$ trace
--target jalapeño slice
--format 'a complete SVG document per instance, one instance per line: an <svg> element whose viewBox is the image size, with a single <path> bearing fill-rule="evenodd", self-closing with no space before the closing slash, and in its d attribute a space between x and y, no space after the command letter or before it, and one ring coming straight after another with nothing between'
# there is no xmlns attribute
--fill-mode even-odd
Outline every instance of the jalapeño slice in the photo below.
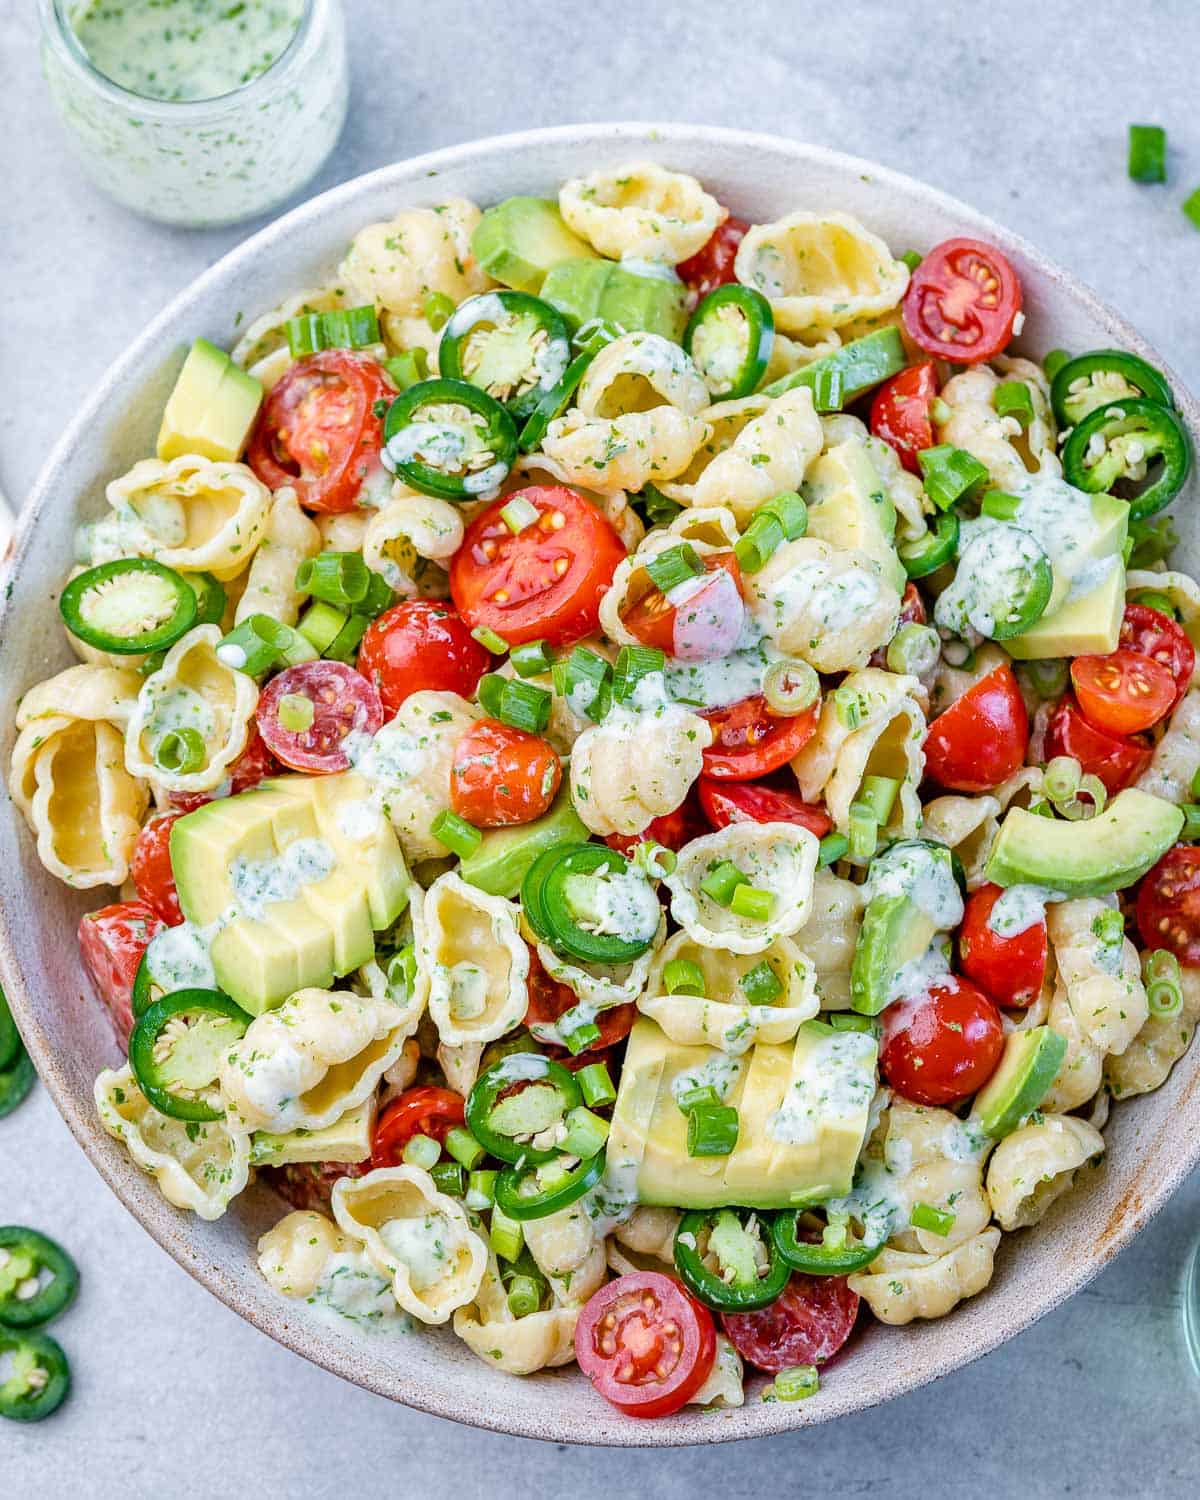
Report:
<svg viewBox="0 0 1200 1500"><path fill-rule="evenodd" d="M222 1056L245 1032L252 1019L227 996L217 990L187 989L173 992L152 1003L138 1018L130 1038L129 1060L139 1086L150 1104L166 1116L187 1121L206 1122L222 1118L225 1110L214 1100L213 1090Z"/></svg>
<svg viewBox="0 0 1200 1500"><path fill-rule="evenodd" d="M1191 444L1185 427L1173 411L1155 401L1143 398L1128 398L1095 408L1073 428L1062 451L1064 476L1071 485L1088 493L1113 492L1118 482L1129 488L1118 496L1129 500L1131 520L1141 520L1167 507L1185 483L1191 467Z"/></svg>
<svg viewBox="0 0 1200 1500"><path fill-rule="evenodd" d="M180 574L148 558L125 558L88 569L66 584L59 601L60 612L69 631L85 643L105 652L129 655L144 654L164 649L185 635L197 620L198 596Z"/></svg>
<svg viewBox="0 0 1200 1500"><path fill-rule="evenodd" d="M54 1241L37 1231L23 1226L0 1226L0 1324L12 1328L31 1328L44 1325L64 1310L76 1295L79 1277L74 1261Z"/></svg>
<svg viewBox="0 0 1200 1500"><path fill-rule="evenodd" d="M714 399L718 401L742 398L753 393L766 371L774 341L774 318L770 304L762 294L749 287L734 283L721 286L705 297L691 317L684 334L683 344Z"/></svg>
<svg viewBox="0 0 1200 1500"><path fill-rule="evenodd" d="M506 477L517 454L517 434L513 417L497 400L468 381L443 378L414 383L390 405L384 423L384 463L412 488L432 496L453 501L466 501L492 495Z"/></svg>
<svg viewBox="0 0 1200 1500"><path fill-rule="evenodd" d="M501 290L473 296L460 304L446 322L437 351L441 376L471 383L506 407L517 421L528 417L548 393L557 387L572 358L567 324L557 308L535 296L519 291Z"/></svg>
<svg viewBox="0 0 1200 1500"><path fill-rule="evenodd" d="M557 1146L536 1147L528 1139L563 1122L567 1112L581 1103L581 1092L572 1072L541 1054L522 1052L508 1055L492 1065L475 1082L466 1105L466 1123L472 1134L488 1153L512 1165L542 1165L561 1155Z"/></svg>

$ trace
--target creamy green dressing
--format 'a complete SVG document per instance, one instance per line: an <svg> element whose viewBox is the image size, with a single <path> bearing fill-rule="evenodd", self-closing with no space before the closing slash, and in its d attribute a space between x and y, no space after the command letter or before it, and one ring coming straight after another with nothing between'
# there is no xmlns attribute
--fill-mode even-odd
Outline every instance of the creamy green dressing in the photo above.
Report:
<svg viewBox="0 0 1200 1500"><path fill-rule="evenodd" d="M301 838L291 843L281 856L255 861L238 855L230 869L230 882L239 908L243 914L257 920L265 920L267 905L294 899L304 885L319 883L327 877L337 862L333 849L323 840L316 838Z"/></svg>
<svg viewBox="0 0 1200 1500"><path fill-rule="evenodd" d="M858 1115L866 1116L875 1091L876 1041L863 1031L835 1032L809 1051L799 1075L793 1081L780 1106L767 1120L767 1134L778 1143L798 1146L816 1144L824 1128L851 1123Z"/></svg>
<svg viewBox="0 0 1200 1500"><path fill-rule="evenodd" d="M94 68L118 85L145 98L176 102L214 99L243 87L268 69L291 43L304 11L304 0L84 0L70 8L69 19L73 30Z"/></svg>

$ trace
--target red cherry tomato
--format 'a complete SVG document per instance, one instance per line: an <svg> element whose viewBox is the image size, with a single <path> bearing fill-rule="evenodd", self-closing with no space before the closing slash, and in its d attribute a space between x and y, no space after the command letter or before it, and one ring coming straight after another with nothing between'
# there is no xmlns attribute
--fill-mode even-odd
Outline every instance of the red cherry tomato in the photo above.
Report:
<svg viewBox="0 0 1200 1500"><path fill-rule="evenodd" d="M935 444L929 408L939 392L936 374L932 361L904 370L880 387L872 402L870 414L870 427L873 434L889 444L896 452L905 468L918 475L921 471L916 454Z"/></svg>
<svg viewBox="0 0 1200 1500"><path fill-rule="evenodd" d="M752 1312L721 1314L721 1326L744 1360L767 1373L776 1373L797 1365L822 1365L842 1348L854 1327L860 1300L843 1276L810 1276L795 1272L778 1298L768 1306Z"/></svg>
<svg viewBox="0 0 1200 1500"><path fill-rule="evenodd" d="M534 949L529 947L530 964L527 984L528 1002L524 1025L536 1036L535 1026L553 1025L564 1014L578 1004L578 996L567 986L553 979L544 968ZM595 1052L614 1047L628 1035L637 1017L637 1004L629 1003L602 1009L593 1020L600 1034L596 1040L573 1057L566 1065L576 1065L575 1058L596 1062ZM556 1054L562 1049L547 1043L547 1050Z"/></svg>
<svg viewBox="0 0 1200 1500"><path fill-rule="evenodd" d="M771 712L764 697L755 695L730 706L706 711L701 715L712 725L713 743L703 751L704 775L723 780L754 780L775 770L792 759L815 733L821 707L819 698L807 711L797 715L777 716Z"/></svg>
<svg viewBox="0 0 1200 1500"><path fill-rule="evenodd" d="M947 789L975 793L987 791L1009 778L1024 762L1029 730L1027 712L1014 673L1006 663L991 671L930 724L924 744L927 775Z"/></svg>
<svg viewBox="0 0 1200 1500"><path fill-rule="evenodd" d="M167 925L146 902L136 900L117 903L85 915L79 923L78 936L82 961L97 994L109 1013L121 1044L127 1044L133 1022L131 996L134 979L142 957L151 940Z"/></svg>
<svg viewBox="0 0 1200 1500"><path fill-rule="evenodd" d="M260 736L257 725L252 723L249 727L246 746L231 768L227 795L236 795L257 785L277 772L278 765ZM184 811L192 811L227 793L220 791L196 793L170 792L169 798L172 805Z"/></svg>
<svg viewBox="0 0 1200 1500"><path fill-rule="evenodd" d="M691 840L708 832L709 828L693 787L679 808L652 820L642 832L634 835L610 834L604 839L608 845L629 857L640 843L652 841L676 852L680 851Z"/></svg>
<svg viewBox="0 0 1200 1500"><path fill-rule="evenodd" d="M702 775L697 783L700 803L709 824L716 831L738 822L787 822L806 828L820 839L832 829L832 821L824 809L806 804L796 791L756 782L719 781Z"/></svg>
<svg viewBox="0 0 1200 1500"><path fill-rule="evenodd" d="M1122 649L1137 652L1164 666L1173 674L1176 690L1176 703L1184 696L1190 684L1195 665L1195 648L1181 627L1167 615L1146 605L1134 603L1126 605L1118 643Z"/></svg>
<svg viewBox="0 0 1200 1500"><path fill-rule="evenodd" d="M490 719L480 721L462 735L456 744L450 779L451 810L477 827L488 828L529 823L547 811L557 793L562 775L560 759L551 745L538 736Z"/></svg>
<svg viewBox="0 0 1200 1500"><path fill-rule="evenodd" d="M469 628L452 607L434 600L406 600L383 613L368 627L358 651L357 670L376 686L385 709L393 715L407 697L420 690L452 691L466 698L472 697L482 676L489 670L492 660L489 652L473 638Z"/></svg>
<svg viewBox="0 0 1200 1500"><path fill-rule="evenodd" d="M391 1167L399 1164L405 1146L415 1135L425 1135L442 1143L451 1127L464 1125L465 1107L462 1096L448 1089L434 1086L425 1086L408 1090L385 1107L376 1124L373 1135L371 1163L373 1167Z"/></svg>
<svg viewBox="0 0 1200 1500"><path fill-rule="evenodd" d="M565 486L532 486L494 502L471 522L450 567L450 590L459 612L471 628L489 627L513 645L544 637L552 646L570 644L595 630L599 622L599 604L626 549L611 524L598 509L577 492ZM540 518L514 535L501 516L503 507L518 497L535 506Z"/></svg>
<svg viewBox="0 0 1200 1500"><path fill-rule="evenodd" d="M1167 852L1142 880L1136 901L1136 920L1143 943L1147 949L1165 948L1174 953L1182 965L1200 968L1200 845L1179 845Z"/></svg>
<svg viewBox="0 0 1200 1500"><path fill-rule="evenodd" d="M273 678L261 693L256 711L257 726L271 751L286 765L296 770L327 774L349 769L351 761L343 746L349 733L372 735L383 725L383 708L379 695L368 680L345 663L314 661L286 669ZM280 700L287 696L307 699L313 706L313 720L307 729L298 732L285 728L279 718Z"/></svg>
<svg viewBox="0 0 1200 1500"><path fill-rule="evenodd" d="M1004 1034L1000 1014L993 1002L974 985L953 975L917 997L899 1001L884 1010L879 1071L890 1086L915 1103L933 1106L948 1105L981 1089L996 1069L1004 1049Z"/></svg>
<svg viewBox="0 0 1200 1500"><path fill-rule="evenodd" d="M605 1399L630 1416L648 1417L664 1416L681 1408L709 1377L716 1354L715 1330L711 1314L671 1277L657 1272L635 1272L618 1277L595 1292L581 1311L574 1336L578 1365Z"/></svg>
<svg viewBox="0 0 1200 1500"><path fill-rule="evenodd" d="M1083 772L1097 775L1111 796L1134 782L1150 765L1152 750L1144 741L1107 734L1089 723L1068 696L1057 705L1048 722L1045 740L1045 754L1047 761L1057 756L1071 756L1079 761Z"/></svg>
<svg viewBox="0 0 1200 1500"><path fill-rule="evenodd" d="M144 827L136 843L131 863L131 876L140 898L168 925L179 925L183 920L170 859L169 840L171 829L182 813L171 813L154 819Z"/></svg>
<svg viewBox="0 0 1200 1500"><path fill-rule="evenodd" d="M382 420L375 412L376 402L394 400L395 392L378 364L367 356L342 349L330 349L296 360L269 393L260 412L247 451L246 462L272 491L289 484L296 490L301 506L321 512L343 512L355 507L365 478L381 469Z"/></svg>
<svg viewBox="0 0 1200 1500"><path fill-rule="evenodd" d="M915 343L929 354L958 364L985 361L1001 351L1013 337L1013 323L1022 306L1021 286L1013 267L998 249L982 241L957 237L942 243L927 254L913 274L901 306L904 328Z"/></svg>
<svg viewBox="0 0 1200 1500"><path fill-rule="evenodd" d="M1165 665L1135 651L1119 649L1106 655L1079 656L1073 660L1070 671L1079 710L1093 727L1113 735L1125 735L1148 729L1168 713L1176 701L1176 682L1171 670Z"/></svg>
<svg viewBox="0 0 1200 1500"><path fill-rule="evenodd" d="M959 939L960 966L964 974L982 988L997 1005L1009 1007L1029 1006L1040 993L1045 977L1048 951L1046 923L1044 917L1031 927L1012 936L1002 936L989 927L988 918L1001 892L1001 887L988 884L971 893L967 899Z"/></svg>
<svg viewBox="0 0 1200 1500"><path fill-rule="evenodd" d="M734 265L737 250L750 225L745 221L730 215L721 223L707 242L695 254L676 266L676 275L701 299L720 286L731 283L736 279Z"/></svg>
<svg viewBox="0 0 1200 1500"><path fill-rule="evenodd" d="M719 607L718 612L722 617L716 642L724 649L714 649L713 655L727 654L736 643L744 618L744 611L738 612L742 587L741 571L733 551L706 555L701 559L706 573L714 576L688 599L685 609L688 624L684 634L690 639L696 636L695 622L707 598ZM668 655L688 656L692 659L708 659L707 651L700 654L681 651L677 633L681 613L658 588L653 587L622 615L622 624L643 644L663 650ZM739 592L737 600L728 594L728 585L715 576L719 573L728 574Z"/></svg>

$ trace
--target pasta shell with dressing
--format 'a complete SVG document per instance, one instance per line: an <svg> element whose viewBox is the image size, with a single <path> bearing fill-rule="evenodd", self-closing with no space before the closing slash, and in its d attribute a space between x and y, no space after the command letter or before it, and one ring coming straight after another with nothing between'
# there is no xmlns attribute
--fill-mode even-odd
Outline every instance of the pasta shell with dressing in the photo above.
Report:
<svg viewBox="0 0 1200 1500"><path fill-rule="evenodd" d="M665 881L672 893L671 914L692 940L701 946L742 954L763 954L777 938L793 935L804 925L811 909L819 841L807 830L791 823L745 823L734 823L717 832L692 840L680 853L675 870ZM764 921L740 916L730 908L720 905L701 889L701 881L714 865L727 861L738 868L751 886L772 896L771 914Z"/></svg>
<svg viewBox="0 0 1200 1500"><path fill-rule="evenodd" d="M477 1292L471 1302L455 1311L453 1320L454 1332L488 1365L514 1375L528 1375L544 1368L553 1368L570 1363L575 1357L575 1331L581 1305L558 1305L517 1318L512 1314L495 1255L490 1255Z"/></svg>
<svg viewBox="0 0 1200 1500"><path fill-rule="evenodd" d="M617 260L633 259L674 265L694 255L709 239L724 216L721 207L693 176L666 169L654 163L641 161L601 170L565 182L559 192L559 208L568 226L604 256Z"/></svg>
<svg viewBox="0 0 1200 1500"><path fill-rule="evenodd" d="M1080 1167L1103 1154L1105 1147L1100 1132L1086 1121L1072 1116L1049 1114L1007 1135L996 1147L987 1171L987 1189L997 1222L1007 1232L1039 1223L1052 1204L1072 1187Z"/></svg>
<svg viewBox="0 0 1200 1500"><path fill-rule="evenodd" d="M489 895L450 872L437 877L424 896L421 939L417 960L429 983L429 1012L444 1043L483 1043L499 1038L521 1023L527 1007L528 949L518 929L519 908L502 897Z"/></svg>
<svg viewBox="0 0 1200 1500"><path fill-rule="evenodd" d="M917 1318L932 1319L947 1315L961 1301L982 1291L992 1279L995 1253L1001 1238L1000 1229L986 1228L971 1239L942 1254L905 1251L886 1247L865 1271L849 1276L848 1287L862 1297L879 1321L893 1325L904 1325Z"/></svg>

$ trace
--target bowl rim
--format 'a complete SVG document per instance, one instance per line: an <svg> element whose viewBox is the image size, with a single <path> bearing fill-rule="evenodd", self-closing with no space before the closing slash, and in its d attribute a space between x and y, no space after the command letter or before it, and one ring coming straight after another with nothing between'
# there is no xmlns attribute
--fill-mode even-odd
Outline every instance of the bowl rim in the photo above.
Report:
<svg viewBox="0 0 1200 1500"><path fill-rule="evenodd" d="M313 1325L294 1318L264 1323L225 1282L218 1266L187 1244L179 1229L179 1213L163 1200L138 1194L135 1167L107 1150L93 1111L76 1099L56 1065L53 1046L38 1017L31 988L20 968L0 909L0 975L29 1052L55 1106L91 1164L117 1198L166 1253L231 1310L293 1352L355 1384L423 1412L492 1431L548 1441L622 1447L676 1447L770 1436L866 1409L911 1392L973 1362L1019 1334L1081 1289L1139 1233L1200 1161L1200 1132L1179 1142L1155 1187L1104 1233L1102 1244L1051 1286L1038 1288L1003 1325L916 1374L904 1361L889 1392L856 1399L853 1389L834 1403L805 1412L805 1404L757 1403L754 1431L728 1430L730 1423L603 1421L603 1413L589 1434L549 1429L518 1402L480 1406L465 1414L425 1394L419 1375L374 1382L355 1363L351 1346L313 1337ZM237 245L180 290L106 369L44 460L19 516L5 562L15 575L30 552L59 467L124 377L135 374L164 331L191 302L242 266L267 254L299 226L394 179L407 184L420 175L435 177L476 157L539 147L627 144L669 157L673 145L721 147L791 156L796 162L854 174L935 207L1027 263L1065 291L1118 340L1165 371L1181 414L1194 437L1200 438L1200 404L1172 368L1125 319L1088 286L1021 237L949 194L909 175L858 156L765 132L674 122L619 121L560 125L483 137L400 160L362 174L302 202ZM0 588L0 640L8 623L10 600Z"/></svg>

